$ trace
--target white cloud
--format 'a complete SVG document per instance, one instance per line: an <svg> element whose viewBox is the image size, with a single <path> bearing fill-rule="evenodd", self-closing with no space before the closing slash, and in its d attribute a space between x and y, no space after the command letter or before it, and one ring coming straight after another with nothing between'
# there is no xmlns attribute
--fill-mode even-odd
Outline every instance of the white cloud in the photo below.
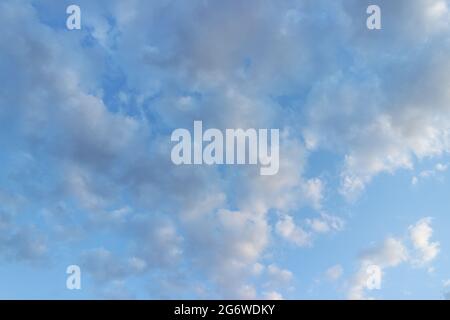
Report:
<svg viewBox="0 0 450 320"><path fill-rule="evenodd" d="M450 80L449 73L450 65L447 58L449 49L447 39L450 28L448 17L448 6L443 0L424 0L416 1L413 6L403 0L394 3L389 1L379 1L378 5L383 8L383 20L390 25L388 44L385 37L374 40L363 28L352 28L348 30L341 30L343 38L349 36L352 42L345 44L358 52L354 65L350 72L340 69L314 84L307 101L309 119L306 126L302 127L306 141L312 141L315 149L328 149L343 156L343 164L341 172L341 193L350 201L355 200L376 175L383 173L393 173L400 169L412 169L416 161L425 158L441 155L449 151L450 113L448 108L450 97L447 84ZM364 9L364 3L355 1L342 3L347 14L352 16ZM397 56L406 46L410 53L399 60ZM407 81L420 73L420 81ZM379 66L369 70L368 66L375 65ZM364 81L354 75L363 75ZM429 50L423 50L425 44ZM383 51L383 58L378 54ZM338 47L335 43L333 50Z"/></svg>
<svg viewBox="0 0 450 320"><path fill-rule="evenodd" d="M408 252L406 248L400 239L389 237L384 242L382 246L373 248L367 250L362 253L361 258L365 263L370 264L378 265L381 267L393 267L398 265L408 259Z"/></svg>
<svg viewBox="0 0 450 320"><path fill-rule="evenodd" d="M311 236L302 228L296 225L292 217L287 215L285 215L277 222L276 226L276 230L279 235L288 241L293 243L300 247L307 246L311 244Z"/></svg>
<svg viewBox="0 0 450 320"><path fill-rule="evenodd" d="M49 185L40 201L74 202L84 209L76 212L81 221L88 217L87 232L94 225L128 240L131 249L124 258L106 249L88 250L83 256L95 275L103 268L120 292L122 278L131 273L155 269L169 273L181 270L179 260L205 275L222 297L258 297L254 286L248 284L248 277L269 246L271 225L267 215L272 208L284 214L274 227L279 236L299 246L310 246L314 234L343 229L339 218L324 214L296 223L291 213L306 205L318 210L324 206L325 181L318 178L304 178L304 169L309 154L297 133L302 130L309 149L330 148L344 156L341 190L348 198L360 193L376 174L412 167L415 158L438 154L446 151L448 130L448 55L424 50L408 57L403 55L405 47L426 41L428 49L438 43L446 53L439 34L448 24L448 9L439 1L418 1L414 7L401 0L406 12L396 10L392 1L382 1L388 19L395 12L404 17L398 19L424 28L404 28L393 22L391 35L402 41L392 41L393 45L369 46L355 27L352 10L359 10L357 1L335 2L327 19L303 19L304 12L320 17L330 4L320 3L315 7L302 2L261 2L257 1L184 4L153 1L111 1L95 2L81 0L87 28L70 36L44 25L34 6L3 1L0 5L0 68L4 71L0 99L0 124L7 129L11 145L24 145L44 168L51 168L55 175L47 178L45 169L18 180L43 182L35 189L42 190L44 175ZM167 139L157 132L190 125L199 116L213 127L280 127L284 133L280 173L274 178L262 178L246 168L221 172L215 168L174 168L167 160ZM0 245L14 256L41 257L49 244L39 233L16 230L1 236ZM102 91L105 75L114 77L116 71L127 85L112 98ZM305 91L304 101L284 109L272 97L295 95ZM431 260L437 247L428 241L418 247L423 259ZM313 31L334 27L336 32L319 43ZM342 52L353 54L354 65L341 66ZM124 109L116 112L113 105L106 105L116 97ZM107 70L99 61L108 61L120 70ZM84 42L89 34L98 42L87 47ZM307 108L296 114L285 113L298 107ZM380 68L372 74L367 71L372 63ZM396 48L400 48L403 64L396 58ZM24 199L31 195L23 183ZM117 23L113 26L104 17L112 17ZM0 229L9 222L0 218ZM418 74L422 75L421 81L411 81ZM380 48L386 53L380 63ZM269 295L279 297L278 292L272 290ZM54 1L41 1L44 7ZM131 89L125 97L121 91ZM76 215L67 209L71 219Z"/></svg>
<svg viewBox="0 0 450 320"><path fill-rule="evenodd" d="M382 276L385 270L389 268L396 267L405 262L413 266L429 266L427 270L431 274L434 269L428 265L433 260L434 260L439 252L439 242L429 242L433 232L431 225L431 218L427 217L421 219L414 224L408 227L408 239L412 244L412 250L408 250L404 241L398 238L390 237L386 238L383 244L364 251L361 254L359 258L359 269L350 281L348 292L349 299L367 299L366 295L367 289L366 285L369 275L367 272L367 268L372 265L378 266L382 272Z"/></svg>
<svg viewBox="0 0 450 320"><path fill-rule="evenodd" d="M435 167L436 170L440 172L442 172L447 171L448 167L448 164L437 163Z"/></svg>
<svg viewBox="0 0 450 320"><path fill-rule="evenodd" d="M343 267L339 264L332 266L326 270L325 275L329 280L334 281L338 280L342 275L343 273Z"/></svg>
<svg viewBox="0 0 450 320"><path fill-rule="evenodd" d="M137 272L141 272L145 270L147 266L147 264L144 260L137 257L133 257L128 260L128 263L131 269L136 271Z"/></svg>
<svg viewBox="0 0 450 320"><path fill-rule="evenodd" d="M408 229L410 238L413 244L414 248L418 255L418 256L412 260L415 264L421 266L430 262L435 259L438 254L440 250L440 246L439 242L431 242L433 231L431 224L432 219L429 217L419 220L415 225L411 225Z"/></svg>
<svg viewBox="0 0 450 320"><path fill-rule="evenodd" d="M267 272L269 279L269 280L272 284L273 285L280 286L284 286L289 285L293 278L293 274L291 271L277 267L277 266L272 264L267 267Z"/></svg>
<svg viewBox="0 0 450 320"><path fill-rule="evenodd" d="M263 295L263 299L268 300L282 300L284 299L282 295L278 292L274 291L270 291L268 292L264 292Z"/></svg>
<svg viewBox="0 0 450 320"><path fill-rule="evenodd" d="M359 268L356 274L352 277L348 291L348 299L367 299L366 293L367 289L367 285L370 275L368 272L368 267L372 265L378 266L382 271L388 268L397 266L401 263L407 261L408 257L408 252L401 240L394 238L388 237L381 246L372 248L362 253L359 263Z"/></svg>
<svg viewBox="0 0 450 320"><path fill-rule="evenodd" d="M323 182L318 178L315 178L307 180L304 186L304 191L306 198L310 200L313 207L319 210L320 209L322 205L324 189Z"/></svg>
<svg viewBox="0 0 450 320"><path fill-rule="evenodd" d="M433 169L424 170L420 172L419 173L418 175L413 177L412 179L412 183L413 185L417 185L420 180L423 180L429 178L439 178L439 174L441 174L446 171L447 171L448 167L448 164L437 163L434 167Z"/></svg>
<svg viewBox="0 0 450 320"><path fill-rule="evenodd" d="M339 231L343 229L345 223L344 222L341 218L331 215L323 213L321 213L319 218L307 219L306 218L306 222L311 228L311 230L317 233L326 233L332 231Z"/></svg>
<svg viewBox="0 0 450 320"><path fill-rule="evenodd" d="M246 300L255 299L257 294L256 290L253 286L249 285L241 285L240 287L236 288L234 295L236 298L237 299Z"/></svg>

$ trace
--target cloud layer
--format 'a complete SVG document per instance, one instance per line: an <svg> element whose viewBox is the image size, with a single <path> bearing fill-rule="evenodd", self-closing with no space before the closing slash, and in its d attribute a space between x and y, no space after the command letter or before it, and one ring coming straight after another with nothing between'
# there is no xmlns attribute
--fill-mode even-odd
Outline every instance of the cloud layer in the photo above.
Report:
<svg viewBox="0 0 450 320"><path fill-rule="evenodd" d="M0 5L0 78L0 141L6 151L1 157L0 214L0 245L2 256L28 262L51 259L74 245L74 257L103 290L105 297L127 291L128 280L136 278L155 283L148 291L150 297L183 297L188 291L199 297L256 298L282 298L289 292L296 275L271 258L281 240L300 250L312 250L316 240L345 230L346 220L327 205L327 192L339 191L347 202L356 200L375 176L404 168L413 169L418 160L448 153L450 124L449 2L444 0L378 1L383 11L383 31L372 35L365 27L367 1L230 1L222 2L196 1L182 4L170 1L78 1L83 13L83 30L68 33L63 24L64 3L46 1L3 1ZM196 119L213 128L279 128L281 132L280 171L275 177L261 177L255 167L175 167L170 160L170 132L177 128L190 128ZM372 263L388 268L409 260L419 267L436 259L440 243L432 241L431 219L425 218L408 229L414 250L407 250L399 239L388 237L381 247L370 250L361 257L361 265ZM317 152L331 152L338 159L330 170L335 176L309 173L310 157ZM364 293L358 276L349 296L359 298ZM343 271L338 266L327 271L329 279L338 279Z"/></svg>

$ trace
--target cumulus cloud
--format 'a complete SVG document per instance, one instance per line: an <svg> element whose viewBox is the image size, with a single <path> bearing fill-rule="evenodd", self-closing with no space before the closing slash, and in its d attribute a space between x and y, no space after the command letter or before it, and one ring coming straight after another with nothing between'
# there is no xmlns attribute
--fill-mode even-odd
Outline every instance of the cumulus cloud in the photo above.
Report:
<svg viewBox="0 0 450 320"><path fill-rule="evenodd" d="M292 216L285 214L281 214L275 226L276 233L282 238L300 247L305 247L312 246L313 242L317 235L324 234L334 231L341 231L344 227L344 220L339 217L321 212L317 218L307 218L301 221L301 223L297 223Z"/></svg>
<svg viewBox="0 0 450 320"><path fill-rule="evenodd" d="M361 253L359 257L359 269L350 281L348 292L348 299L364 299L371 298L366 295L368 287L367 284L371 273L369 269L372 266L376 266L381 271L380 278L381 281L386 269L396 267L403 263L407 262L414 267L422 267L428 265L431 261L435 259L439 252L439 242L429 242L433 232L431 225L431 218L427 217L421 219L414 224L408 227L408 238L404 239L389 237L384 240L383 244L366 250ZM412 249L407 246L410 242L412 245Z"/></svg>
<svg viewBox="0 0 450 320"><path fill-rule="evenodd" d="M408 229L410 238L412 242L414 248L417 253L417 257L412 261L417 265L421 266L430 262L435 259L438 254L440 250L440 246L439 242L432 242L431 239L433 232L431 225L432 218L428 217L420 220L415 224L410 226Z"/></svg>
<svg viewBox="0 0 450 320"><path fill-rule="evenodd" d="M342 151L344 158L341 174L341 192L349 201L357 198L375 175L385 172L390 173L402 168L407 169L413 168L416 159L445 153L449 150L448 137L448 109L449 94L446 88L449 82L448 61L444 52L448 52L448 46L442 47L442 41L448 37L448 4L443 0L425 1L417 1L413 7L405 1L396 2L382 1L376 4L383 8L383 23L389 31L383 31L375 37L362 28L354 28L355 33L349 33L352 41L349 45L355 52L355 69L339 70L314 86L308 98L308 105L310 109L310 121L303 131L310 146L316 148L323 147ZM366 1L344 3L346 13L355 13L370 3ZM400 61L393 57L404 46L410 48L409 53ZM444 51L424 50L424 42L430 48L440 47ZM419 28L409 28L404 25L422 26ZM362 75L365 81L359 81L357 75ZM337 44L332 50L339 51ZM437 113L441 114L439 118L433 117ZM421 80L413 81L406 81L413 78ZM405 25L403 19L409 20ZM440 12L435 15L429 12ZM374 68L368 69L369 64Z"/></svg>
<svg viewBox="0 0 450 320"><path fill-rule="evenodd" d="M367 284L371 275L368 268L373 265L378 267L381 272L387 268L394 267L407 260L408 258L408 252L401 240L391 237L386 239L382 245L369 249L362 253L360 257L360 266L358 271L352 278L348 292L348 299L366 299L365 292L367 289Z"/></svg>
<svg viewBox="0 0 450 320"><path fill-rule="evenodd" d="M325 212L327 180L305 174L309 155L318 150L329 150L341 157L340 188L345 198L356 198L377 174L413 167L416 159L443 153L448 150L448 42L444 42L448 28L448 7L445 2L420 0L412 7L408 1L381 1L385 22L392 32L368 39L354 18L365 5L364 1L302 2L288 0L275 2L245 1L176 3L161 1L80 1L85 27L79 32L69 32L55 25L52 19L60 20L53 0L22 2L3 1L0 5L0 68L3 82L0 91L0 124L5 133L0 138L12 160L4 163L2 186L17 195L0 194L7 215L0 217L0 229L17 221L14 213L22 202L34 202L44 222L28 228L11 228L0 237L0 246L16 258L37 259L46 253L50 244L41 234L64 241L89 240L100 232L107 237L118 237L127 245L125 254L114 248L84 248L80 256L89 273L110 289L111 295L126 291L126 279L131 275L167 273L160 285L171 289L185 269L203 274L210 290L220 297L257 297L262 295L251 281L255 275L252 270L270 249L272 231L282 238L300 247L310 246L318 235L343 229L343 220ZM189 128L196 119L202 119L207 126L219 128L280 128L282 133L280 171L276 177L261 177L253 168L177 167L170 162L167 134L177 127ZM413 243L422 261L431 261L437 253L438 245L430 240L429 222L411 228ZM391 266L402 250L400 244L392 240L367 256ZM269 263L260 277L289 274ZM273 298L282 297L278 289L266 289L264 295ZM301 210L307 206L316 215L302 216ZM274 210L279 220L273 223L269 217ZM409 24L405 29L398 19Z"/></svg>
<svg viewBox="0 0 450 320"><path fill-rule="evenodd" d="M282 269L277 266L273 264L272 264L267 267L268 282L264 285L267 287L287 287L291 285L291 281L293 280L293 273L290 271L286 269Z"/></svg>
<svg viewBox="0 0 450 320"><path fill-rule="evenodd" d="M292 216L284 216L277 222L276 226L276 230L279 235L289 241L301 247L310 245L310 234L308 233L302 228L296 225L293 220Z"/></svg>

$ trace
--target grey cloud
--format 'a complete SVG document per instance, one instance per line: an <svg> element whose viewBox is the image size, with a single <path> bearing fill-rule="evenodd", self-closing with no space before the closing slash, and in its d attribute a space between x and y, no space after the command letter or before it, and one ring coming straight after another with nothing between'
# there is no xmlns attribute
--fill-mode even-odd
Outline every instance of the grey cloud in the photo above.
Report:
<svg viewBox="0 0 450 320"><path fill-rule="evenodd" d="M103 248L98 248L96 249L92 249L85 252L81 255L81 260L80 267L88 273L92 275L96 281L105 282L112 280L119 280L124 278L129 275L129 271L125 264L119 257L115 256L109 251Z"/></svg>
<svg viewBox="0 0 450 320"><path fill-rule="evenodd" d="M48 260L48 246L45 235L32 225L16 227L10 219L2 214L0 216L0 230L4 229L0 238L0 250L3 258L7 260L13 260L21 262L25 262L33 264L44 263Z"/></svg>

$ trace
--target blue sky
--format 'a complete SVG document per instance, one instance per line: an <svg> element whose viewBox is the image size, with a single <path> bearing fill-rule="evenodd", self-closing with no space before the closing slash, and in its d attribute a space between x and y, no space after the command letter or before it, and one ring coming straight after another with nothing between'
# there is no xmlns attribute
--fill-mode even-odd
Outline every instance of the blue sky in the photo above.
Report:
<svg viewBox="0 0 450 320"><path fill-rule="evenodd" d="M94 299L229 298L244 299L442 299L450 296L449 218L450 147L450 2L446 0L238 1L76 1L81 10L81 30L66 29L68 1L5 1L0 3L0 167L0 299ZM196 119L209 128L280 128L280 170L275 176L261 176L256 166L175 166L170 160L172 130L191 127ZM381 7L382 30L368 30L366 7L372 3ZM75 264L81 267L81 290L66 289L66 267ZM367 267L375 264L381 272L381 289L367 289Z"/></svg>

